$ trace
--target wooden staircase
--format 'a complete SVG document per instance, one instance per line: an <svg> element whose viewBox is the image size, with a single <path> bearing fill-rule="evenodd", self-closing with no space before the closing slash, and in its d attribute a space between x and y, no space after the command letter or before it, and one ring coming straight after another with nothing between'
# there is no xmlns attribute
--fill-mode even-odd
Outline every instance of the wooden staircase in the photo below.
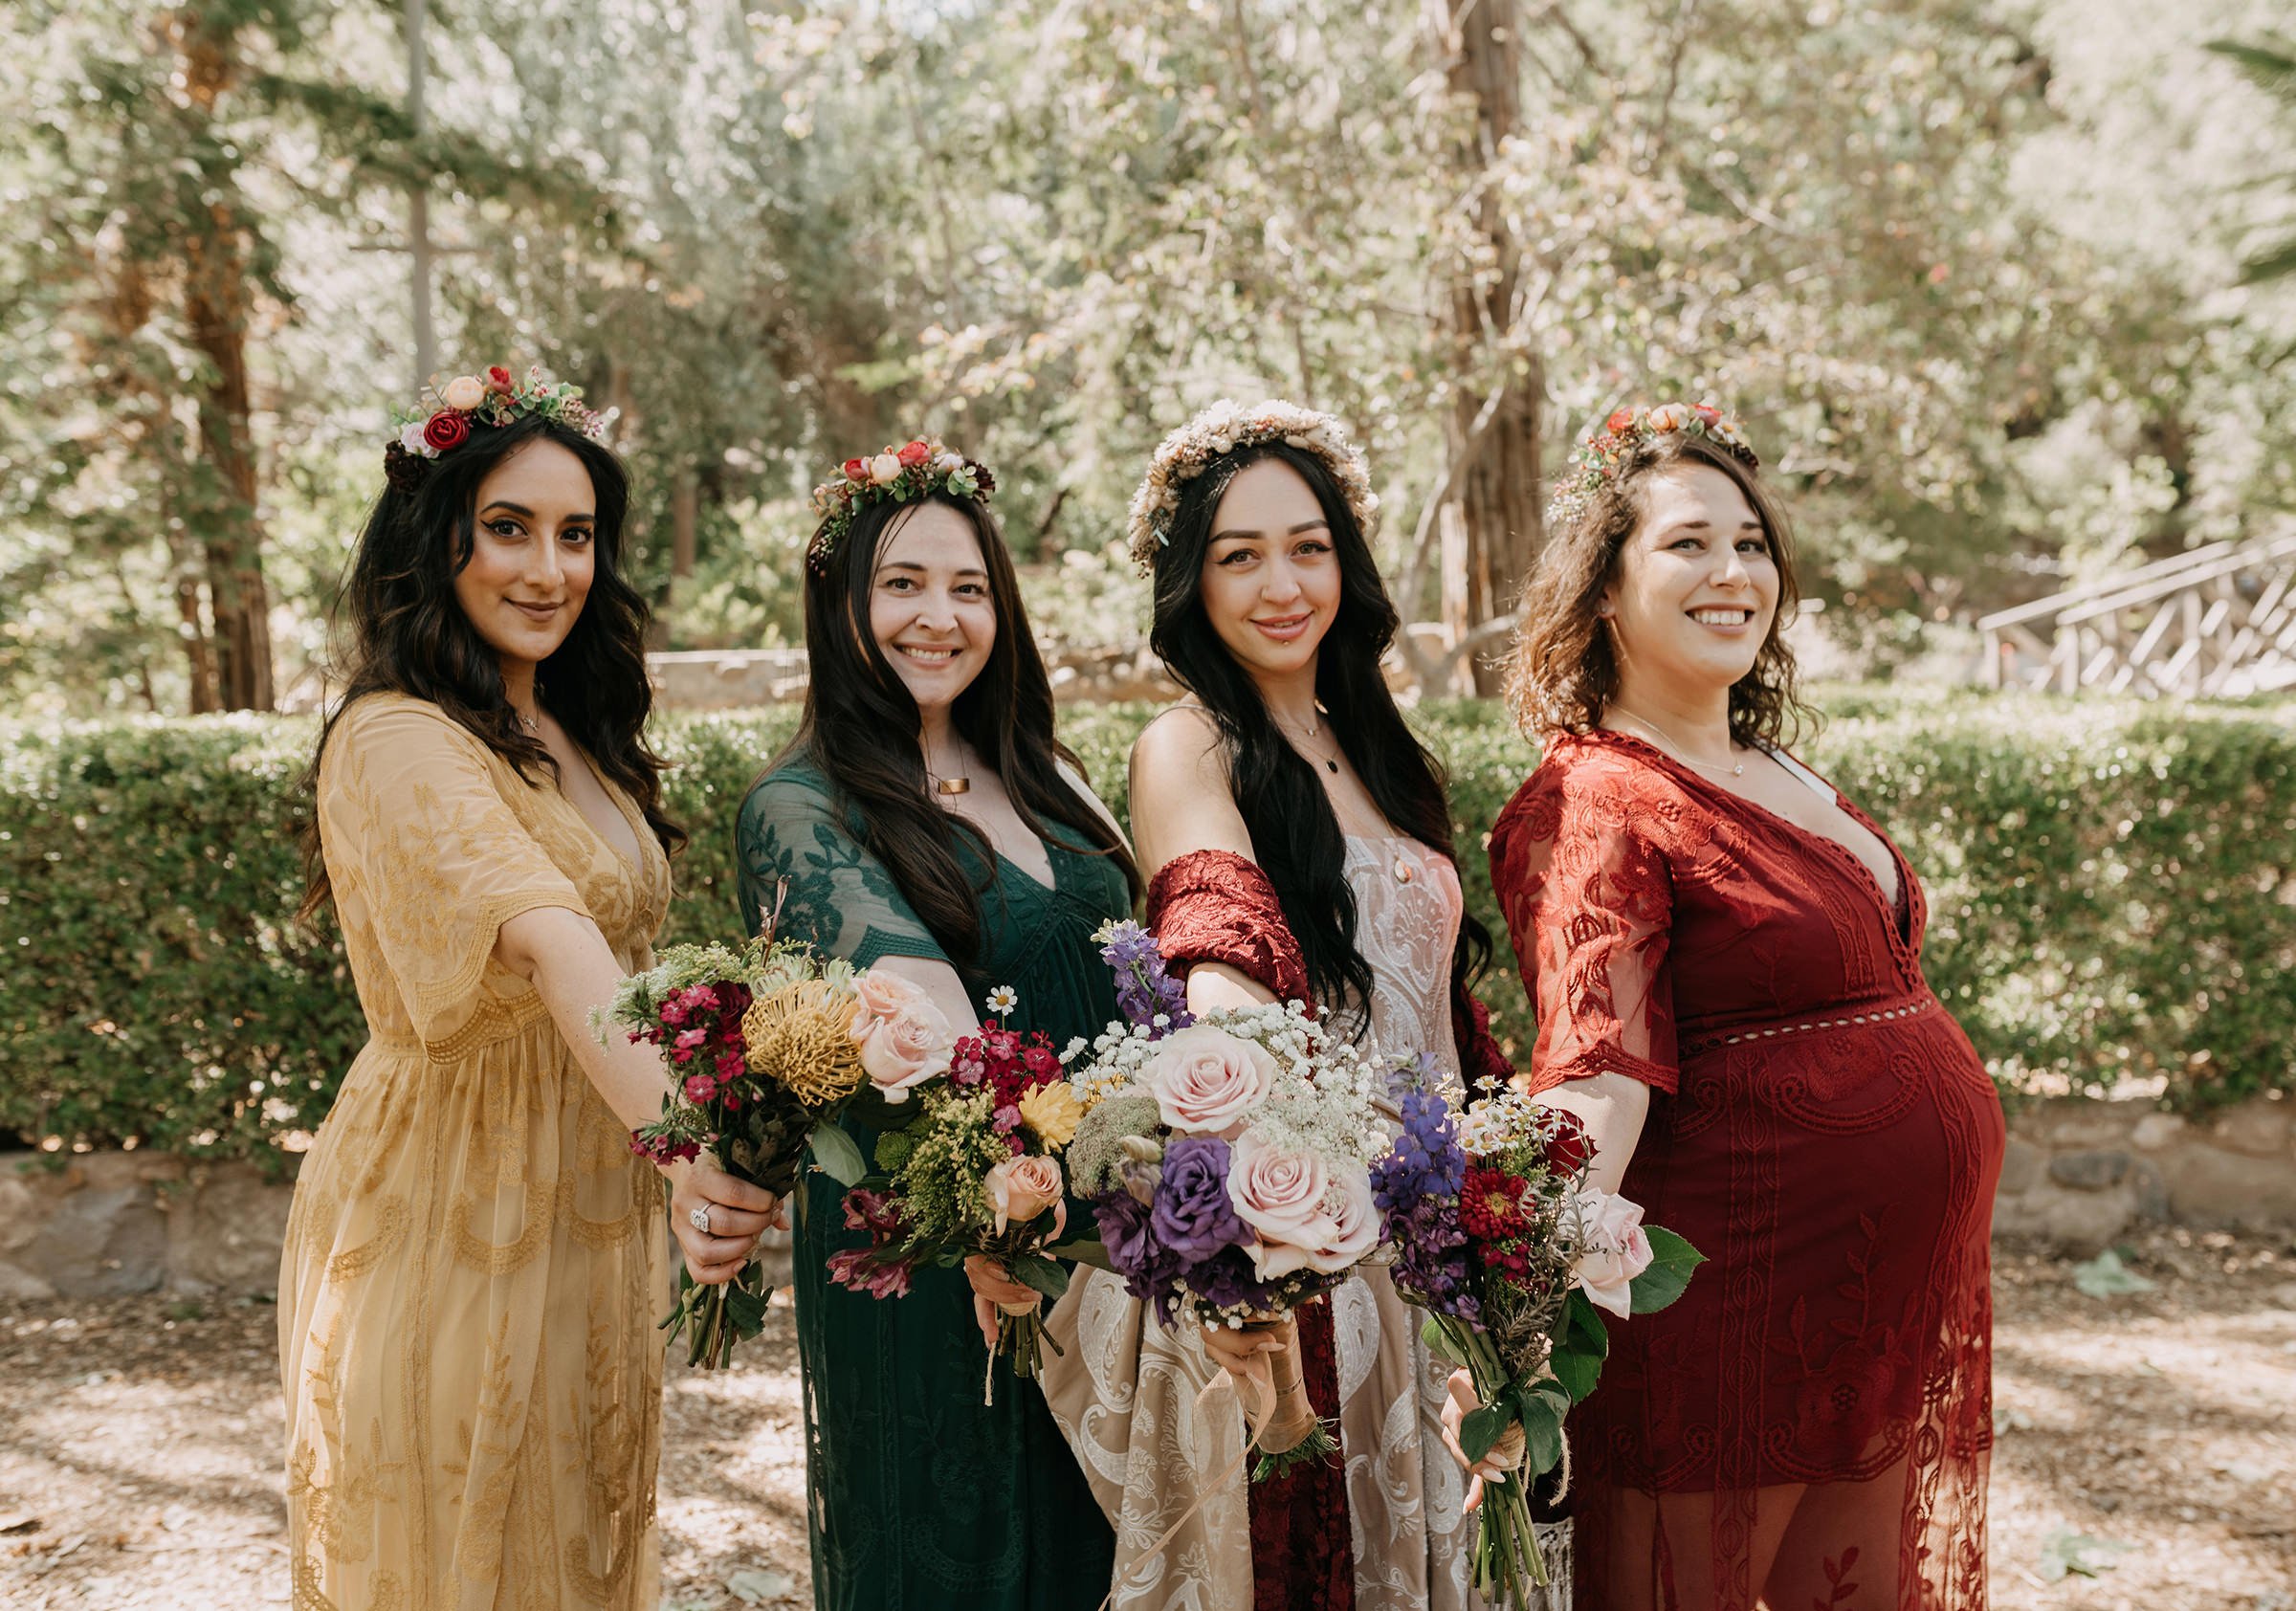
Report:
<svg viewBox="0 0 2296 1611"><path fill-rule="evenodd" d="M1984 648L1983 677L1988 686L2162 696L2235 696L2296 687L2296 525L2262 539L2211 544L2123 574L1980 618Z"/></svg>

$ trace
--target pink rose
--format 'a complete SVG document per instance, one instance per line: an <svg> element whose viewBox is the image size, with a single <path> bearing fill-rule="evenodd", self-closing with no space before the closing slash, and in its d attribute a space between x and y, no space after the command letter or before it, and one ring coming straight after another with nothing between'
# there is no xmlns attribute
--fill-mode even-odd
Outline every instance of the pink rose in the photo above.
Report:
<svg viewBox="0 0 2296 1611"><path fill-rule="evenodd" d="M1576 1272L1576 1283L1594 1304L1623 1318L1631 1315L1631 1281L1648 1268L1655 1257L1642 1225L1643 1207L1621 1196L1591 1190L1580 1194L1577 1201L1582 1227L1582 1242Z"/></svg>
<svg viewBox="0 0 2296 1611"><path fill-rule="evenodd" d="M1166 1035L1140 1077L1148 1092L1157 1097L1162 1121L1182 1133L1232 1137L1271 1092L1278 1070L1273 1057L1263 1048L1213 1026L1198 1025Z"/></svg>
<svg viewBox="0 0 2296 1611"><path fill-rule="evenodd" d="M989 1204L995 1215L995 1229L1000 1235L1011 1225L1027 1225L1049 1208L1056 1210L1052 1236L1057 1237L1065 1228L1064 1184L1059 1162L1047 1156L1010 1158L995 1165L985 1178L985 1190Z"/></svg>
<svg viewBox="0 0 2296 1611"><path fill-rule="evenodd" d="M944 1014L916 986L900 980L867 976L859 985L861 1001L850 1028L859 1046L860 1062L871 1080L889 1103L906 1102L909 1090L946 1071L954 1046L954 1036Z"/></svg>
<svg viewBox="0 0 2296 1611"><path fill-rule="evenodd" d="M1312 1252L1329 1241L1333 1227L1324 1203L1333 1183L1328 1166L1319 1153L1275 1148L1248 1133L1233 1141L1227 1188L1232 1206L1258 1240L1249 1247L1258 1280L1267 1281L1309 1266Z"/></svg>
<svg viewBox="0 0 2296 1611"><path fill-rule="evenodd" d="M1326 1230L1322 1242L1307 1251L1306 1265L1325 1273L1341 1273L1363 1260L1380 1242L1380 1218L1374 1202L1368 1170L1349 1169L1338 1172L1324 1199Z"/></svg>

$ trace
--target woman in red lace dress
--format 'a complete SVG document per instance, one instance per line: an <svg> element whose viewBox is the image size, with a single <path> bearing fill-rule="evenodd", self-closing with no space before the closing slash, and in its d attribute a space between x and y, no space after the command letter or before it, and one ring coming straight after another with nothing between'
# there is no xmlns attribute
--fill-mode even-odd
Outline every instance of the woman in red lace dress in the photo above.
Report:
<svg viewBox="0 0 2296 1611"><path fill-rule="evenodd" d="M1490 843L1493 878L1538 1019L1530 1087L1588 1120L1600 1148L1596 1180L1687 1237L1710 1258L1674 1307L1616 1326L1601 1386L1572 1419L1579 1604L1608 1611L1980 1611L1986 1602L1984 1504L1990 1440L1989 1224L2004 1138L2001 1110L1986 1070L1919 968L1925 907L1913 872L1876 825L1781 747L1799 708L1779 624L1797 599L1784 522L1731 421L1674 405L1615 414L1582 450L1561 490L1511 678L1517 718L1546 741L1542 762L1499 817Z"/></svg>

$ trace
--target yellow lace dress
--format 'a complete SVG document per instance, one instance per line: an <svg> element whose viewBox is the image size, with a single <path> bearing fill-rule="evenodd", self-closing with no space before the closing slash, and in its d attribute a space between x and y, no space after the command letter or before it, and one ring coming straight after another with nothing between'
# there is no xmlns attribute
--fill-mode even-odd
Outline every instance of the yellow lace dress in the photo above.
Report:
<svg viewBox="0 0 2296 1611"><path fill-rule="evenodd" d="M559 906L593 916L625 970L645 967L671 895L668 863L631 801L605 784L637 837L639 864L613 849L547 780L533 787L467 731L428 702L369 695L339 720L320 765L318 808L337 912L370 1035L301 1169L283 1253L279 1311L294 1611L523 1611L529 1607L654 1611L659 1597L654 1512L663 1353L654 1323L669 1305L659 1180L628 1151L627 1133L587 1081L537 994L492 957L499 925L526 910Z"/></svg>

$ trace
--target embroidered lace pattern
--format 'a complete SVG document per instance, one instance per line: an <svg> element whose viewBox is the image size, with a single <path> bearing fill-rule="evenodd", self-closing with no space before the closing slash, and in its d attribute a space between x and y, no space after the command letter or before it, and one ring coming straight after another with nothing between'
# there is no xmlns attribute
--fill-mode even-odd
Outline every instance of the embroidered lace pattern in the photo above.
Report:
<svg viewBox="0 0 2296 1611"><path fill-rule="evenodd" d="M530 986L493 958L500 923L541 906L590 914L624 968L643 967L671 896L668 864L632 803L607 784L641 850L633 865L547 782L534 787L433 705L378 695L360 700L338 724L321 765L317 809L350 965L371 1033L301 1169L283 1249L279 1306L292 1597L298 1611L446 1604L652 1611L659 1598L654 1524L662 1351L654 1327L668 1292L657 1177L629 1154L626 1132L587 1081Z"/></svg>
<svg viewBox="0 0 2296 1611"><path fill-rule="evenodd" d="M1687 1235L1711 1260L1673 1308L1615 1326L1603 1383L1574 1420L1578 1602L1630 1611L1673 1607L1983 1611L1985 1480L1990 1443L1989 1217L2004 1142L2000 1105L1981 1061L1922 980L1918 958L1927 910L1911 871L1894 850L1896 901L1847 848L1783 820L1623 735L1558 736L1493 828L1492 876L1539 1020L1531 1073L1534 1089L1611 1071L1648 1083L1652 1107L1623 1186L1650 1217Z"/></svg>
<svg viewBox="0 0 2296 1611"><path fill-rule="evenodd" d="M1112 1278L1088 1273L1050 1316L1055 1335L1081 1344L1048 1369L1047 1395L1118 1530L1116 1605L1140 1608L1183 1605L1450 1611L1470 1604L1463 1480L1440 1443L1438 1413L1446 1372L1428 1361L1416 1317L1381 1271L1369 1271L1298 1316L1311 1401L1340 1422L1341 1462L1251 1489L1231 1480L1160 1553L1144 1548L1183 1513L1232 1455L1241 1428L1230 1398L1216 1394L1200 1423L1194 1400L1217 1371L1194 1336L1166 1336ZM1381 1050L1434 1048L1448 1069L1498 1055L1479 1023L1453 1024L1450 961L1460 906L1455 868L1413 842L1377 839L1350 846L1349 875L1358 899L1358 940L1376 972L1369 1044ZM1306 997L1305 971L1272 887L1251 861L1224 851L1197 851L1169 863L1151 884L1147 917L1177 970L1200 961L1225 961L1288 1000ZM1409 882L1394 876L1399 853L1413 865Z"/></svg>

